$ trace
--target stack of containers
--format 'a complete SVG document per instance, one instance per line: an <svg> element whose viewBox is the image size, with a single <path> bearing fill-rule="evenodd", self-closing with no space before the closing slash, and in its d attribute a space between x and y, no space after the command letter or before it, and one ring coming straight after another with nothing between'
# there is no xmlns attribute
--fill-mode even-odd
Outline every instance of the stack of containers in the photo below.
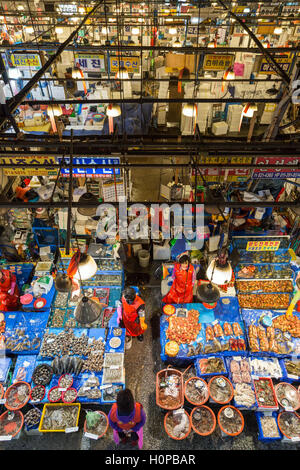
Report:
<svg viewBox="0 0 300 470"><path fill-rule="evenodd" d="M241 119L241 114L243 109L243 105L229 105L228 108L227 118L226 121L228 125L228 132L239 132L240 123Z"/></svg>

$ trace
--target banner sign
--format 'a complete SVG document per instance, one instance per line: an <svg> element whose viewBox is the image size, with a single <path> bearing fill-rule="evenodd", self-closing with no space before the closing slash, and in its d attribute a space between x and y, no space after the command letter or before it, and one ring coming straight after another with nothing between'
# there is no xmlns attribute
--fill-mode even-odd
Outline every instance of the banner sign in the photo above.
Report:
<svg viewBox="0 0 300 470"><path fill-rule="evenodd" d="M78 64L79 65L82 71L85 72L105 72L105 64L104 55L89 54L81 53L75 53L75 58L74 62L75 68Z"/></svg>
<svg viewBox="0 0 300 470"><path fill-rule="evenodd" d="M140 58L138 57L125 57L122 59L120 61L118 57L110 57L110 71L112 72L116 72L123 67L125 67L128 73L129 72L133 72L137 73L139 72L140 62Z"/></svg>
<svg viewBox="0 0 300 470"><path fill-rule="evenodd" d="M13 66L17 67L20 69L29 69L38 70L42 67L41 60L39 54L33 53L14 53L10 55L10 60Z"/></svg>
<svg viewBox="0 0 300 470"><path fill-rule="evenodd" d="M219 182L225 180L229 182L240 182L247 181L250 177L251 173L249 169L229 169L223 168L206 168L201 170L202 174L208 182ZM224 164L228 163L235 164L251 164L252 160L252 157L243 157L239 156L229 157L220 157L202 156L201 159L201 163L206 164L214 163L219 164ZM194 177L195 171L193 168L192 173Z"/></svg>
<svg viewBox="0 0 300 470"><path fill-rule="evenodd" d="M65 14L72 14L77 13L77 5L75 4L70 3L68 4L60 4L58 5L60 12L60 13Z"/></svg>
<svg viewBox="0 0 300 470"><path fill-rule="evenodd" d="M287 57L283 58L284 57L274 57L280 68L284 71L288 73L290 70L292 62L292 59ZM262 74L274 74L275 72L274 70L265 58L262 58L259 73Z"/></svg>
<svg viewBox="0 0 300 470"><path fill-rule="evenodd" d="M278 250L280 245L280 241L249 241L248 243L247 241L246 251L276 251Z"/></svg>
<svg viewBox="0 0 300 470"><path fill-rule="evenodd" d="M204 70L212 70L216 71L225 70L230 67L232 66L234 60L234 56L229 54L206 54L204 58L203 67Z"/></svg>
<svg viewBox="0 0 300 470"><path fill-rule="evenodd" d="M263 169L256 169L253 171L252 178L255 179L261 178L270 179L275 179L300 178L300 168L296 168L299 162L297 158L289 157L256 157L256 164L261 164ZM279 169L281 168L272 169L272 165L278 165L291 166L291 169Z"/></svg>
<svg viewBox="0 0 300 470"><path fill-rule="evenodd" d="M37 168L31 167L23 168L18 165L24 164L28 165L43 164L56 164L55 157L42 157L1 157L0 160L1 163L10 164L13 166L12 167L3 169L5 176L34 176L32 175L40 176L46 176L57 175L57 169L51 168Z"/></svg>
<svg viewBox="0 0 300 470"><path fill-rule="evenodd" d="M83 157L81 158L73 158L73 164L79 165L83 165L82 168L73 168L73 176L78 177L85 177L83 176L92 177L101 177L110 176L110 177L114 175L114 171L111 166L115 165L120 164L120 157L106 158L89 158ZM69 176L69 168L62 168L61 174L65 176ZM107 168L94 168L93 165L98 165L96 164L107 165ZM121 168L115 168L115 175L119 176L121 172ZM66 163L70 163L70 159L66 156L65 159ZM57 159L60 164L62 158L58 157ZM90 165L87 167L84 165Z"/></svg>

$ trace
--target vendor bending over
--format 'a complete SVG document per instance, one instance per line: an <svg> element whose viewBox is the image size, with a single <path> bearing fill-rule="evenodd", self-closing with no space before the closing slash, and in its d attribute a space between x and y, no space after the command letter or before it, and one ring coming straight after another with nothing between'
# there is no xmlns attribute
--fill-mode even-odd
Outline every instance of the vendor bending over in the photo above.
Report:
<svg viewBox="0 0 300 470"><path fill-rule="evenodd" d="M19 304L19 290L16 281L16 275L10 271L6 269L2 269L0 272L0 311L11 311L18 310Z"/></svg>
<svg viewBox="0 0 300 470"><path fill-rule="evenodd" d="M136 294L135 290L131 287L127 287L123 292L122 299L122 320L119 325L126 328L126 333L128 336L135 337L140 341L143 341L143 334L147 327L144 321L145 313L145 302Z"/></svg>
<svg viewBox="0 0 300 470"><path fill-rule="evenodd" d="M173 279L173 283L170 290L162 300L164 303L171 304L184 304L193 302L193 286L195 282L196 278L196 273L193 266L190 262L190 258L186 251L177 258L179 262L175 263L172 277Z"/></svg>

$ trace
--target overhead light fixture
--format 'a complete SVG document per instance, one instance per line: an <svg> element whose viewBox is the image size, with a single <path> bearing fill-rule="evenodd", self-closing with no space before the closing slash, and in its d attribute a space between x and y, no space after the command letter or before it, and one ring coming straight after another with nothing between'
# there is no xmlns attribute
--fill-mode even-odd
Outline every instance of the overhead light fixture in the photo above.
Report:
<svg viewBox="0 0 300 470"><path fill-rule="evenodd" d="M99 201L97 197L92 193L91 192L87 192L80 196L78 203L93 203L98 205ZM93 206L95 207L78 207L77 210L79 214L85 216L89 216L91 217L96 215L97 206Z"/></svg>
<svg viewBox="0 0 300 470"><path fill-rule="evenodd" d="M55 30L56 34L63 34L63 28L59 27L56 27Z"/></svg>
<svg viewBox="0 0 300 470"><path fill-rule="evenodd" d="M133 35L139 35L139 34L140 31L138 27L133 27L131 31Z"/></svg>
<svg viewBox="0 0 300 470"><path fill-rule="evenodd" d="M109 18L108 21L111 22L115 22L116 20L116 18Z"/></svg>
<svg viewBox="0 0 300 470"><path fill-rule="evenodd" d="M174 18L171 16L167 17L165 20L166 22L170 22L174 21Z"/></svg>
<svg viewBox="0 0 300 470"><path fill-rule="evenodd" d="M197 296L201 302L212 304L218 301L220 297L220 292L218 288L210 283L202 283L201 285L197 287Z"/></svg>
<svg viewBox="0 0 300 470"><path fill-rule="evenodd" d="M69 276L65 273L60 273L56 276L55 283L55 287L58 292L70 292L72 285L72 281Z"/></svg>
<svg viewBox="0 0 300 470"><path fill-rule="evenodd" d="M248 103L244 107L242 113L245 117L253 117L255 111L256 112L258 110L257 105Z"/></svg>
<svg viewBox="0 0 300 470"><path fill-rule="evenodd" d="M52 113L52 115L58 117L62 115L62 109L60 105L58 104L52 104L47 107L47 113L50 117Z"/></svg>
<svg viewBox="0 0 300 470"><path fill-rule="evenodd" d="M21 77L22 75L21 71L17 68L10 68L8 72L8 74L9 78L13 79L17 79Z"/></svg>
<svg viewBox="0 0 300 470"><path fill-rule="evenodd" d="M103 310L104 305L99 303L92 299L87 297L88 296L83 296L80 300L75 309L74 314L75 318L79 323L84 324L89 324L95 322L100 316Z"/></svg>
<svg viewBox="0 0 300 470"><path fill-rule="evenodd" d="M235 78L235 74L233 70L233 68L228 68L225 72L223 78L225 80L234 80Z"/></svg>
<svg viewBox="0 0 300 470"><path fill-rule="evenodd" d="M283 31L283 28L279 26L274 29L274 34L277 35L281 35Z"/></svg>
<svg viewBox="0 0 300 470"><path fill-rule="evenodd" d="M127 69L124 67L120 67L120 71L119 69L116 74L116 78L121 79L128 79L129 77L129 75Z"/></svg>
<svg viewBox="0 0 300 470"><path fill-rule="evenodd" d="M223 259L218 257L212 260L207 269L206 274L208 279L215 284L219 285L223 285L227 284L231 281L232 277L232 269L231 265L227 259L223 257Z"/></svg>
<svg viewBox="0 0 300 470"><path fill-rule="evenodd" d="M170 28L169 29L169 34L173 35L177 34L177 28L173 27L172 27Z"/></svg>
<svg viewBox="0 0 300 470"><path fill-rule="evenodd" d="M182 46L181 42L177 39L173 44L173 48L174 47L178 48Z"/></svg>
<svg viewBox="0 0 300 470"><path fill-rule="evenodd" d="M210 41L207 46L209 48L215 48L216 46L216 45L215 41Z"/></svg>
<svg viewBox="0 0 300 470"><path fill-rule="evenodd" d="M98 269L97 265L95 261L91 256L86 254L87 253L80 253L80 256L78 264L77 269L73 277L76 280L83 280L81 281L87 280L93 277L96 273ZM72 256L78 256L76 252L76 254Z"/></svg>
<svg viewBox="0 0 300 470"><path fill-rule="evenodd" d="M262 44L264 48L269 48L270 46L270 44L268 40L264 41L263 40Z"/></svg>
<svg viewBox="0 0 300 470"><path fill-rule="evenodd" d="M182 110L182 114L187 117L196 117L197 113L197 106L194 104L190 103L186 103L183 107Z"/></svg>
<svg viewBox="0 0 300 470"><path fill-rule="evenodd" d="M25 31L29 34L33 34L34 32L34 28L30 26L25 26Z"/></svg>
<svg viewBox="0 0 300 470"><path fill-rule="evenodd" d="M117 117L121 115L121 109L119 105L111 104L106 108L106 115L109 117Z"/></svg>
<svg viewBox="0 0 300 470"><path fill-rule="evenodd" d="M79 68L78 67L74 67L72 70L72 78L77 79L78 79L82 78L81 72Z"/></svg>

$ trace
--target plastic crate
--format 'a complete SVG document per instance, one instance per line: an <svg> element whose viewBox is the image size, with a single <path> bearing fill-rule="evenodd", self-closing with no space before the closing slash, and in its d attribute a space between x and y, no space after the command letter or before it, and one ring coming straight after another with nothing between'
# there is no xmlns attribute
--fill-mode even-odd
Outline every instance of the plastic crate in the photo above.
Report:
<svg viewBox="0 0 300 470"><path fill-rule="evenodd" d="M277 423L277 418L278 414L276 411L270 412L264 412L256 411L255 414L257 421L259 430L258 439L258 440L266 443L274 441L281 440L283 437L282 433L281 433ZM273 418L274 418L276 428L278 432L278 437L268 437L264 436L262 427L261 422L261 418L265 417L263 416L269 416Z"/></svg>
<svg viewBox="0 0 300 470"><path fill-rule="evenodd" d="M77 412L77 416L75 428L76 426L78 429L79 413L80 415L81 404L79 403L73 403L69 404L63 403L46 403L48 404L44 404L42 415L40 423L38 430L43 433L48 432L66 432L66 430L65 429L59 430L46 430L42 429L43 422L45 415L47 409L55 407L77 407L78 411Z"/></svg>
<svg viewBox="0 0 300 470"><path fill-rule="evenodd" d="M35 368L36 360L36 356L30 355L20 355L19 357L18 355L14 368L14 370L12 378L12 383L17 382L15 381L23 380L26 382L31 383L32 375L33 372ZM23 377L18 377L18 373L20 374L24 369L24 375L21 376Z"/></svg>

